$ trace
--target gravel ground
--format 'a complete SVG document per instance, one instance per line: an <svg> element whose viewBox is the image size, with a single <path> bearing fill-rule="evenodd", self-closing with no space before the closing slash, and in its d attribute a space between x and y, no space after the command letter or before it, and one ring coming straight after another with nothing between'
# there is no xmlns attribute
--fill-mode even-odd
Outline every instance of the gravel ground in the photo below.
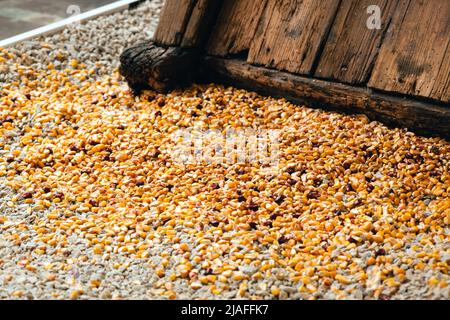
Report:
<svg viewBox="0 0 450 320"><path fill-rule="evenodd" d="M62 31L46 37L42 37L21 42L7 50L15 56L16 65L3 65L0 75L0 84L16 81L20 81L17 65L26 66L38 70L46 69L50 63L54 66L55 70L62 70L70 66L72 59L85 63L87 69L93 69L96 75L100 76L114 73L119 65L119 56L125 48L152 37L158 22L159 13L163 5L163 0L154 0L129 11L128 10L90 20L84 23L72 25Z"/></svg>
<svg viewBox="0 0 450 320"><path fill-rule="evenodd" d="M258 267L251 263L237 263L233 275L226 282L225 287L220 280L212 281L219 290L211 289L211 285L200 285L195 271L204 272L202 263L194 264L187 278L179 277L170 278L171 274L177 273L181 262L200 253L202 245L195 234L187 232L185 226L180 224L173 228L178 243L174 244L171 239L164 236L153 238L146 257L111 252L95 253L88 240L73 233L68 236L64 245L58 242L48 247L39 242L37 229L28 227L46 219L59 206L56 202L42 210L36 210L36 203L20 200L25 190L14 188L8 183L7 176L1 176L0 184L0 299L194 299L199 298L214 299L218 298L235 299L417 299L450 299L449 277L447 273L450 253L448 221L444 226L440 237L426 232L408 238L404 246L400 248L392 248L389 243L366 242L358 245L338 246L331 252L332 257L347 255L359 267L365 271L368 279L357 279L357 275L347 274L344 280L321 283L312 268L295 281L291 278L292 269L276 265L260 277L256 277ZM34 77L25 66L37 70L55 70L69 76L74 84L82 84L84 80L64 70L79 67L89 70L88 81L104 81L108 89L126 92L126 86L117 74L118 58L123 48L150 37L154 31L162 1L150 1L133 10L95 19L79 26L75 26L52 36L22 43L8 49L12 58L1 64L0 85L9 87L1 92L0 97L22 86ZM257 252L239 243L240 232L231 230L227 235L231 239L231 243L242 255L249 254L256 261L272 261L273 254L283 249L281 243L261 244ZM23 134L19 130L34 121L32 116L23 118L23 123L2 136L3 147L0 154L4 157L18 147ZM375 253L391 263L372 264L367 262ZM395 138L394 133L381 125L373 124L374 128ZM180 243L190 244L190 257L181 248ZM232 253L223 253L223 259L231 263ZM319 111L304 111L316 115L329 114ZM445 163L443 176L448 176L448 162ZM76 212L81 218L88 218L87 213ZM164 274L159 273L161 265L166 265ZM437 142L443 146L448 151L447 142ZM60 236L66 235L61 229L55 233ZM432 207L434 199L424 200ZM203 87L199 89L204 93L211 89ZM43 81L42 72L36 77ZM432 143L424 138L421 143ZM216 258L213 264L221 264Z"/></svg>

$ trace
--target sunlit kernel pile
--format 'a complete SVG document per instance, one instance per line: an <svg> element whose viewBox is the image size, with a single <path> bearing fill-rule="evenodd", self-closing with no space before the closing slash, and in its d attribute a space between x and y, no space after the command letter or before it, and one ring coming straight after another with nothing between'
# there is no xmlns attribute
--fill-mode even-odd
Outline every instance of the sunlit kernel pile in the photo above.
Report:
<svg viewBox="0 0 450 320"><path fill-rule="evenodd" d="M186 279L193 290L207 286L212 294L220 295L233 282L239 281L239 294L244 297L248 283L270 278L272 269L281 267L288 271L291 285L301 293L314 294L320 286L340 291L334 284L347 285L377 281L373 296L377 298L385 287L395 289L407 280L404 264L415 270L433 269L440 272L441 277L428 279L428 285L444 288L448 285L449 261L441 257L450 253L449 243L450 202L450 143L437 138L424 138L400 129L389 129L362 116L348 116L297 106L282 99L267 98L247 91L215 85L195 86L163 95L148 91L135 98L117 75L89 82L91 72L73 60L72 69L36 71L23 67L21 80L0 89L0 181L15 191L7 206L30 203L29 214L34 217L32 224L22 224L20 228L31 231L39 245L33 250L43 255L56 246L64 248L70 235L77 235L97 255L123 255L143 259L149 258L151 248L166 242L183 257L174 268L169 268L171 255L161 252L162 263L154 266L157 276L169 280ZM258 164L179 164L172 158L171 149L174 145L171 135L176 129L195 127L205 129L254 128L279 129L281 133L281 152L278 166L273 174L264 173ZM3 236L17 245L23 240L0 211L0 229ZM364 259L352 257L349 249L362 247L372 252ZM251 265L256 269L251 275L240 270L241 265ZM281 293L277 285L267 289L275 298ZM0 63L12 58L3 50ZM175 297L176 292L168 292L168 297Z"/></svg>

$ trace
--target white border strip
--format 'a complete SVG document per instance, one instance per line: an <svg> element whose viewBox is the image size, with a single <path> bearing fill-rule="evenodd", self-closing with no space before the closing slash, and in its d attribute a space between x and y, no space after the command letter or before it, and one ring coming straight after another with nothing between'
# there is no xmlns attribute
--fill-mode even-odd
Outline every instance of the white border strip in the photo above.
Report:
<svg viewBox="0 0 450 320"><path fill-rule="evenodd" d="M138 0L120 0L110 4L67 18L32 30L0 41L0 48L9 46L18 42L22 41L38 36L47 35L53 33L62 29L66 26L72 23L81 21L89 19L96 17L100 15L108 14L125 9L131 4L140 1Z"/></svg>

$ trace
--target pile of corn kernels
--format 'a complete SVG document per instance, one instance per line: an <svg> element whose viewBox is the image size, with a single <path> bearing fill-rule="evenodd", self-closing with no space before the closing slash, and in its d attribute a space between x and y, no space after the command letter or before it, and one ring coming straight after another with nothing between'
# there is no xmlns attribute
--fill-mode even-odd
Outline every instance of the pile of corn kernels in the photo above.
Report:
<svg viewBox="0 0 450 320"><path fill-rule="evenodd" d="M10 250L0 260L2 288L0 297L17 298L221 298L282 299L353 298L376 299L403 298L449 298L450 143L438 138L424 138L402 129L390 129L363 116L350 116L317 110L230 87L215 85L197 85L164 95L149 91L134 97L118 74L99 78L82 63L74 59L66 70L54 70L50 63L43 71L18 65L19 79L3 86L0 92L0 209L0 250ZM174 159L172 133L179 128L224 129L244 128L275 129L280 132L280 152L276 170L269 174L263 172L258 163L215 163L181 164ZM30 276L44 287L39 293L29 294L23 284ZM0 53L0 64L13 61L16 57L4 49ZM90 265L104 270L96 277L89 277ZM118 286L113 280L117 274L125 274ZM14 270L20 270L23 281L16 281ZM133 293L133 285L141 287Z"/></svg>

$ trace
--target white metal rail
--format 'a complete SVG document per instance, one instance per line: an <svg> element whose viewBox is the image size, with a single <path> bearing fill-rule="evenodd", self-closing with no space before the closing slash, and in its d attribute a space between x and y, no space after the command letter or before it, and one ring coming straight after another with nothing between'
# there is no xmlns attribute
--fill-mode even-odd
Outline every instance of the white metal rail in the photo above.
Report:
<svg viewBox="0 0 450 320"><path fill-rule="evenodd" d="M138 0L120 0L115 2L114 2L89 11L85 12L79 14L32 30L0 41L0 47L7 47L16 43L22 41L39 36L52 34L62 29L70 24L87 20L94 18L98 16L112 13L123 10L129 7L129 5L140 1Z"/></svg>

